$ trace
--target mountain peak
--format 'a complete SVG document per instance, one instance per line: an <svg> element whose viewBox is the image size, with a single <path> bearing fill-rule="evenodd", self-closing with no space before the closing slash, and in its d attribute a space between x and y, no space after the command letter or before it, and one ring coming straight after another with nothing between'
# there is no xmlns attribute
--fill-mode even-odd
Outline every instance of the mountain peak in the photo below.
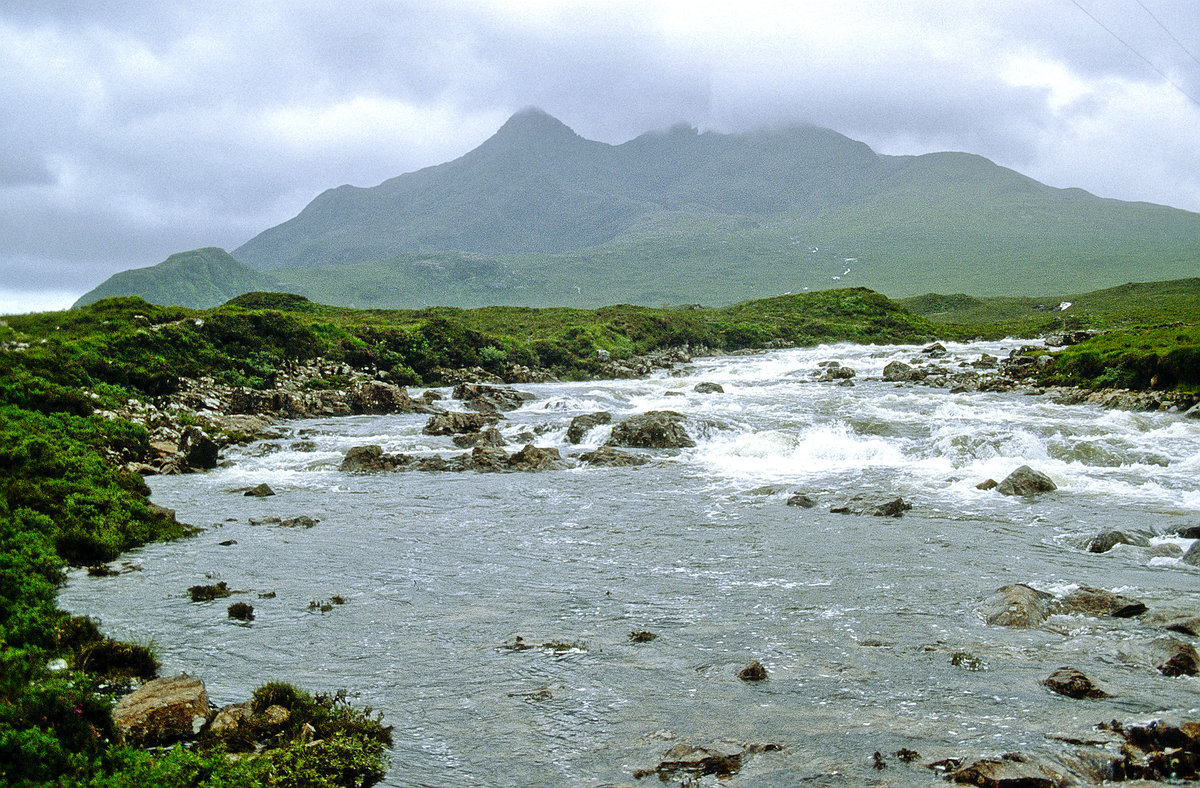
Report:
<svg viewBox="0 0 1200 788"><path fill-rule="evenodd" d="M529 106L512 115L494 135L492 139L529 140L579 139L578 135L566 125L540 108Z"/></svg>

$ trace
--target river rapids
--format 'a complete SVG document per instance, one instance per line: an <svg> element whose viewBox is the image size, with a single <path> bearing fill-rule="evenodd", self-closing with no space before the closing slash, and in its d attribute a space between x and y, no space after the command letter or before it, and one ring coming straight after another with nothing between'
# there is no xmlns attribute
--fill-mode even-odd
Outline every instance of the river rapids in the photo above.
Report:
<svg viewBox="0 0 1200 788"><path fill-rule="evenodd" d="M1200 423L1175 414L1114 411L1017 393L963 393L883 382L884 365L920 356L917 347L834 345L701 360L643 380L518 385L534 397L498 425L514 451L527 440L572 456L605 443L612 425L593 428L578 447L566 442L566 426L578 414L609 410L615 420L652 409L682 412L695 449L644 451L652 462L637 468L577 467L533 473L342 473L337 468L349 447L374 443L391 453L456 455L449 438L423 435L424 415L368 416L281 423L277 437L224 451L225 466L207 473L149 478L154 500L205 531L192 539L146 546L123 557L144 570L101 579L73 570L59 600L64 609L97 617L109 636L156 645L166 675L184 671L203 678L215 703L239 702L267 680L287 680L313 691L347 690L354 704L374 707L396 728L388 786L624 785L676 743L742 749L769 742L783 748L750 756L722 785L934 785L942 781L921 764L947 757L1054 751L1101 721L1200 716L1200 679L1164 676L1138 656L1144 644L1166 634L1150 620L1056 615L1034 630L985 625L976 610L998 586L1023 582L1059 597L1083 585L1139 599L1151 610L1200 610L1198 571L1178 558L1192 543L1168 531L1200 524ZM1059 489L1030 499L975 488L1025 464L1049 475ZM1039 682L1064 664L1082 670L1112 695L1104 700L1071 700L1051 693ZM901 496L914 507L900 518L831 514L829 508L857 493ZM1091 554L1088 540L1110 527L1145 534L1150 544ZM1008 352L1013 343L948 344L947 368ZM192 604L187 587L222 580L240 593L227 600ZM830 359L857 370L853 387L814 380ZM312 529L249 521L301 515L320 519ZM254 605L253 623L231 621L224 610L234 600ZM767 681L742 682L736 672L753 659L767 667ZM278 495L257 499L232 492L264 482ZM811 510L784 504L798 491L818 502ZM922 756L909 766L890 755L903 747ZM725 393L696 393L701 381L719 383ZM633 643L634 630L657 634L651 642ZM505 649L519 637L534 649Z"/></svg>

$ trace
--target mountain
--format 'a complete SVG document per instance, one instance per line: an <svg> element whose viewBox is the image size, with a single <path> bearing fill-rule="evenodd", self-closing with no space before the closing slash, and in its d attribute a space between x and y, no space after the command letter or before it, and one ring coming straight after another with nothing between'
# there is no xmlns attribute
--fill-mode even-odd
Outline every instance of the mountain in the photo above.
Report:
<svg viewBox="0 0 1200 788"><path fill-rule="evenodd" d="M83 306L107 297L122 295L139 295L152 303L204 308L220 305L240 294L260 290L277 290L278 286L272 279L246 266L221 249L210 247L174 254L156 266L129 270L116 274L80 298L73 306Z"/></svg>
<svg viewBox="0 0 1200 788"><path fill-rule="evenodd" d="M483 144L456 160L393 178L371 188L343 186L321 193L297 216L260 234L233 252L233 256L276 280L279 287L327 303L394 307L511 305L592 307L610 303L721 304L782 293L862 285L899 297L947 290L976 296L1039 295L1193 276L1200 251L1200 214L1155 205L1104 199L1077 189L1056 189L966 152L888 157L831 130L802 126L726 135L678 126L615 145L586 140L548 114L531 108L516 114Z"/></svg>

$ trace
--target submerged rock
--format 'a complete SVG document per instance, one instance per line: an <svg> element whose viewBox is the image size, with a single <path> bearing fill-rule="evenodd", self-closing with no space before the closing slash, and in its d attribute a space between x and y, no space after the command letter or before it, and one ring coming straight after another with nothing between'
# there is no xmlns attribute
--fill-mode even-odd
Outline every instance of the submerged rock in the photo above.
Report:
<svg viewBox="0 0 1200 788"><path fill-rule="evenodd" d="M681 774L697 778L709 775L716 775L719 779L730 777L741 768L745 756L749 755L782 750L782 746L777 744L750 744L740 751L721 750L714 747L698 747L681 743L672 747L663 754L661 762L655 768L634 770L633 777L640 779L654 775L664 782L674 779Z"/></svg>
<svg viewBox="0 0 1200 788"><path fill-rule="evenodd" d="M649 460L644 457L619 450L607 445L600 447L594 451L579 455L579 459L590 465L609 467L633 467L646 464Z"/></svg>
<svg viewBox="0 0 1200 788"><path fill-rule="evenodd" d="M1058 694L1075 699L1097 699L1109 697L1108 693L1097 687L1090 678L1075 668L1065 666L1057 669L1041 683Z"/></svg>
<svg viewBox="0 0 1200 788"><path fill-rule="evenodd" d="M615 425L607 445L634 448L687 448L694 447L695 443L687 433L682 424L685 418L682 414L672 411L652 411L632 416Z"/></svg>
<svg viewBox="0 0 1200 788"><path fill-rule="evenodd" d="M697 393L705 394L718 393L724 393L724 388L719 384L712 382L701 382L694 386L693 391Z"/></svg>
<svg viewBox="0 0 1200 788"><path fill-rule="evenodd" d="M997 492L1004 495L1032 496L1041 493L1055 490L1057 487L1051 479L1043 473L1035 470L1025 464L1015 470L998 485Z"/></svg>
<svg viewBox="0 0 1200 788"><path fill-rule="evenodd" d="M1103 553L1109 551L1119 544L1145 547L1150 545L1149 539L1142 535L1115 529L1108 529L1101 532L1091 539L1087 546L1087 551L1095 553Z"/></svg>
<svg viewBox="0 0 1200 788"><path fill-rule="evenodd" d="M1000 484L993 479L989 478L976 485L976 489L983 490L985 491L995 489Z"/></svg>
<svg viewBox="0 0 1200 788"><path fill-rule="evenodd" d="M1075 614L1096 617L1110 616L1120 618L1130 618L1146 612L1146 605L1136 600L1101 589L1084 586L1069 593L1053 605L1052 612L1060 614Z"/></svg>
<svg viewBox="0 0 1200 788"><path fill-rule="evenodd" d="M787 498L786 505L791 506L795 506L803 508L812 508L816 506L816 501L807 495L798 492Z"/></svg>
<svg viewBox="0 0 1200 788"><path fill-rule="evenodd" d="M452 441L455 445L464 448L472 448L478 445L497 447L505 446L506 442L499 430L492 426L479 432L467 433L453 436Z"/></svg>
<svg viewBox="0 0 1200 788"><path fill-rule="evenodd" d="M986 758L975 761L950 773L947 777L957 783L978 786L982 788L1058 788L1068 784L1068 776L1059 764L1020 753L1008 753L996 758Z"/></svg>
<svg viewBox="0 0 1200 788"><path fill-rule="evenodd" d="M469 433L477 433L494 424L501 418L498 414L492 414L457 412L451 412L433 415L427 422L422 433L429 435L451 435Z"/></svg>
<svg viewBox="0 0 1200 788"><path fill-rule="evenodd" d="M1200 541L1197 541L1190 546L1186 553L1184 553L1181 559L1184 563L1194 566L1200 566Z"/></svg>
<svg viewBox="0 0 1200 788"><path fill-rule="evenodd" d="M582 414L573 418L566 432L567 441L572 444L579 444L590 430L597 426L610 423L612 418L610 413L606 411L596 412L597 413Z"/></svg>
<svg viewBox="0 0 1200 788"><path fill-rule="evenodd" d="M1050 614L1052 595L1037 590L1025 584L1011 584L998 589L983 601L978 609L985 622L990 625L1030 628L1040 625Z"/></svg>
<svg viewBox="0 0 1200 788"><path fill-rule="evenodd" d="M113 720L127 742L136 745L161 745L194 738L207 719L209 704L203 681L185 674L150 681L134 692L120 699L113 710Z"/></svg>
<svg viewBox="0 0 1200 788"><path fill-rule="evenodd" d="M274 496L275 492L273 490L266 482L257 485L244 491L243 494L246 497L267 497Z"/></svg>
<svg viewBox="0 0 1200 788"><path fill-rule="evenodd" d="M904 512L911 509L912 505L907 503L900 497L890 498L873 496L856 495L844 503L830 508L831 513L866 515L882 517L902 517Z"/></svg>

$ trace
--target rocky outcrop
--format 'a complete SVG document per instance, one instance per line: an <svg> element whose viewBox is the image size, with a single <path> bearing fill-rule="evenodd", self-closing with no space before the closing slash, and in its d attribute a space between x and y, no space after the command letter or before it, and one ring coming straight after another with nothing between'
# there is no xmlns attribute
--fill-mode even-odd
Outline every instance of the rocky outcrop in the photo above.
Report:
<svg viewBox="0 0 1200 788"><path fill-rule="evenodd" d="M450 412L434 415L429 419L423 429L424 434L431 435L449 435L473 433L477 433L497 423L502 417L497 414L491 414L460 412Z"/></svg>
<svg viewBox="0 0 1200 788"><path fill-rule="evenodd" d="M589 431L595 427L610 423L612 418L611 413L604 411L578 415L572 419L566 433L566 438L569 443L574 444L580 443Z"/></svg>
<svg viewBox="0 0 1200 788"><path fill-rule="evenodd" d="M615 425L607 445L620 447L639 448L685 448L694 447L695 443L683 427L684 415L673 411L652 411L632 416Z"/></svg>
<svg viewBox="0 0 1200 788"><path fill-rule="evenodd" d="M1061 788L1069 784L1068 774L1061 764L1021 753L1007 753L999 757L980 759L950 773L947 777L956 783L977 786L981 788Z"/></svg>
<svg viewBox="0 0 1200 788"><path fill-rule="evenodd" d="M667 782L680 777L699 778L708 775L714 775L720 778L730 777L740 769L747 755L781 750L783 746L776 744L752 744L740 750L720 749L713 746L699 747L681 743L673 746L662 755L662 761L654 768L634 770L633 775L636 780L656 775L660 781Z"/></svg>
<svg viewBox="0 0 1200 788"><path fill-rule="evenodd" d="M1071 614L1098 617L1132 618L1147 612L1147 606L1136 600L1101 589L1084 586L1070 592L1052 606L1052 612L1058 614Z"/></svg>
<svg viewBox="0 0 1200 788"><path fill-rule="evenodd" d="M1104 553L1109 551L1120 544L1143 547L1149 546L1149 539L1142 535L1115 529L1108 529L1102 531L1090 540L1087 545L1087 551L1094 553Z"/></svg>
<svg viewBox="0 0 1200 788"><path fill-rule="evenodd" d="M580 460L590 465L605 467L631 467L643 465L649 462L647 458L616 449L610 446L602 446L594 451L579 455Z"/></svg>
<svg viewBox="0 0 1200 788"><path fill-rule="evenodd" d="M209 703L203 681L184 674L150 681L134 692L120 699L113 710L113 721L127 742L139 746L162 745L194 738L206 721L209 713Z"/></svg>
<svg viewBox="0 0 1200 788"><path fill-rule="evenodd" d="M479 432L467 433L452 436L452 441L455 445L464 448L472 448L478 445L496 447L505 446L506 442L499 430L494 427L490 427Z"/></svg>
<svg viewBox="0 0 1200 788"><path fill-rule="evenodd" d="M1002 495L1028 497L1058 489L1051 479L1043 473L1035 470L1026 465L1022 465L1015 470L998 485L996 489Z"/></svg>
<svg viewBox="0 0 1200 788"><path fill-rule="evenodd" d="M1028 628L1038 627L1050 614L1053 596L1023 584L1013 584L999 588L983 601L977 611L988 625Z"/></svg>
<svg viewBox="0 0 1200 788"><path fill-rule="evenodd" d="M882 373L883 380L891 382L905 382L922 380L926 377L926 373L909 365L899 361L893 361L885 366Z"/></svg>
<svg viewBox="0 0 1200 788"><path fill-rule="evenodd" d="M384 453L381 446L374 444L353 447L348 450L338 470L344 472L381 472L394 470L412 463L414 459L408 455L398 454L393 455Z"/></svg>
<svg viewBox="0 0 1200 788"><path fill-rule="evenodd" d="M913 507L898 496L894 497L874 495L856 495L845 502L830 508L830 513L868 515L880 517L901 517L905 511L909 510Z"/></svg>
<svg viewBox="0 0 1200 788"><path fill-rule="evenodd" d="M193 469L211 469L217 466L219 449L217 445L204 430L195 426L186 428L180 438L178 450L186 467Z"/></svg>
<svg viewBox="0 0 1200 788"><path fill-rule="evenodd" d="M459 383L452 391L452 398L462 400L467 409L483 413L495 413L515 410L521 407L525 402L534 399L533 395L507 387L494 386L472 383Z"/></svg>
<svg viewBox="0 0 1200 788"><path fill-rule="evenodd" d="M1097 699L1109 697L1108 693L1101 689L1087 676L1075 668L1064 666L1055 670L1041 683L1059 695L1075 699Z"/></svg>
<svg viewBox="0 0 1200 788"><path fill-rule="evenodd" d="M568 466L562 459L559 452L556 448L540 448L527 443L523 448L508 458L509 466L516 470L525 471L560 470L564 469Z"/></svg>

